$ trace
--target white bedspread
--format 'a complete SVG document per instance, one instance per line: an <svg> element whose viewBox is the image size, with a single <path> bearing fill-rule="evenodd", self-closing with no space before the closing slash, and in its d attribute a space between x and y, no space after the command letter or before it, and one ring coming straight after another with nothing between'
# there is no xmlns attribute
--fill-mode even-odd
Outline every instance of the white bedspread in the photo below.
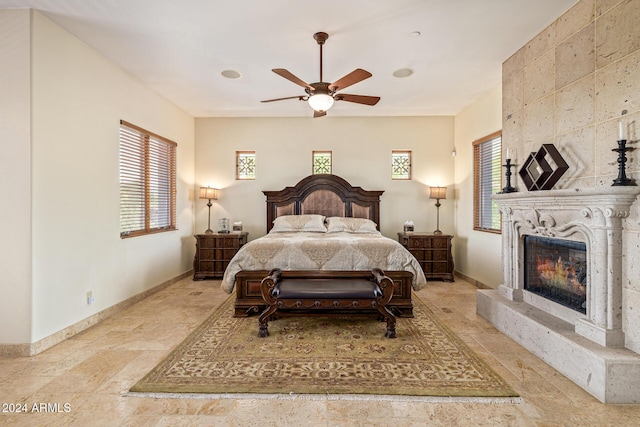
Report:
<svg viewBox="0 0 640 427"><path fill-rule="evenodd" d="M269 270L273 268L279 268L283 270L369 270L373 268L380 268L384 271L408 271L413 273L412 286L415 291L426 286L426 279L418 262L399 242L383 236L379 233L346 233L289 232L287 233L271 233L245 244L232 259L226 270L220 287L229 294L233 291L236 274L242 270Z"/></svg>

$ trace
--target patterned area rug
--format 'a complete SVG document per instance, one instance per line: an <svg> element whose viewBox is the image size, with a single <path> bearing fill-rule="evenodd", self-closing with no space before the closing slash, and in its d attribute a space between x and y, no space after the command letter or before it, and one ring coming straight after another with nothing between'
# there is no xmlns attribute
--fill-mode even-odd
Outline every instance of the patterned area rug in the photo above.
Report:
<svg viewBox="0 0 640 427"><path fill-rule="evenodd" d="M131 392L174 393L357 394L471 397L512 397L517 395L505 381L500 377L435 316L427 306L414 295L414 318L398 318L396 339L385 339L386 324L372 318L320 317L287 317L269 322L270 337L258 338L258 317L232 318L234 297L228 299L166 358L132 388Z"/></svg>

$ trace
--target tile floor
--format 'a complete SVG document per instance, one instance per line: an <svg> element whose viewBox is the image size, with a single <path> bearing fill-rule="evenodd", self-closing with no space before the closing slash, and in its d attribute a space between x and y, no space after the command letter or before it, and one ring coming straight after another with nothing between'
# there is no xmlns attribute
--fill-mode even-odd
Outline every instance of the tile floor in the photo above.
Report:
<svg viewBox="0 0 640 427"><path fill-rule="evenodd" d="M468 426L623 426L640 425L640 405L604 405L567 379L492 327L489 323L475 314L475 287L459 279L455 283L429 282L429 286L417 294L521 395L521 403L476 403L428 402L399 398L381 401L361 400L341 401L323 397L312 400L294 396L283 399L247 398L153 398L127 395L128 389L157 363L227 297L219 288L219 282L184 279L93 327L34 357L0 358L0 425L43 426L242 426L447 426L459 425ZM16 410L16 404L27 406L27 413L9 413Z"/></svg>

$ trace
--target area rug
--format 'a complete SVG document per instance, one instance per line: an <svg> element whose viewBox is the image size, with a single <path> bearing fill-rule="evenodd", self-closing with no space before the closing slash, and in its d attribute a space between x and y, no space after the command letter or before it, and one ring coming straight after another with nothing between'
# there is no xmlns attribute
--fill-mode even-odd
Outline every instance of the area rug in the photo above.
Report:
<svg viewBox="0 0 640 427"><path fill-rule="evenodd" d="M270 337L258 338L258 317L232 318L234 297L230 297L205 321L158 365L132 388L131 392L162 393L332 394L357 394L471 397L515 397L517 393L432 313L420 299L414 296L414 318L398 318L396 339L385 338L386 323L370 318L326 317L286 317L269 322Z"/></svg>

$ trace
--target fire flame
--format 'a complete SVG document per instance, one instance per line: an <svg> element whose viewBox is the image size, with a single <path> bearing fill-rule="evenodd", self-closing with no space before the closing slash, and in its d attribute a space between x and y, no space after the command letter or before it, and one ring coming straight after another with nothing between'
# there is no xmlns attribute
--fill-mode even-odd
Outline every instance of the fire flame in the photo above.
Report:
<svg viewBox="0 0 640 427"><path fill-rule="evenodd" d="M541 261L538 257L536 268L541 281L547 286L559 288L567 290L577 295L584 296L586 292L585 286L578 281L576 272L572 262L565 263L560 256L556 261L546 259Z"/></svg>

